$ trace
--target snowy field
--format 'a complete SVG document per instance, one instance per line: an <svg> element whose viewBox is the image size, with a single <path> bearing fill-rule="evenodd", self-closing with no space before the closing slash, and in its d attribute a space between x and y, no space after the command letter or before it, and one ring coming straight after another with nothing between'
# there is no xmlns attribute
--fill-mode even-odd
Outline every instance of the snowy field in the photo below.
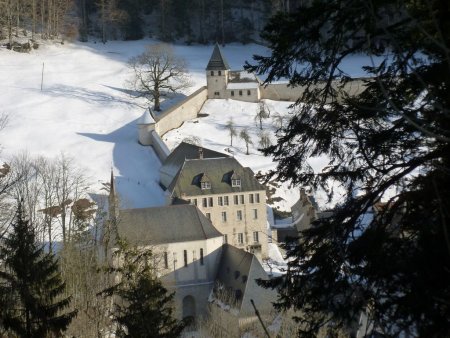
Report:
<svg viewBox="0 0 450 338"><path fill-rule="evenodd" d="M90 180L93 193L99 192L103 182L108 181L110 169L113 168L119 193L124 207L144 207L164 204L164 195L158 184L158 171L161 164L151 148L140 146L137 142L137 132L136 121L142 114L146 106L145 102L134 99L128 93L125 82L132 75L126 64L129 58L142 52L145 46L157 42L148 40L133 42L109 42L105 44L86 43L42 45L30 54L23 54L0 48L0 112L9 115L9 121L5 129L0 132L1 157L4 162L14 155L25 152L32 156L56 157L62 153L72 157ZM175 53L181 55L187 60L194 85L185 92L186 96L205 84L205 68L212 51L212 46L174 46ZM224 49L232 68L239 68L252 53L264 52L261 46L254 45L231 45ZM41 92L41 69L44 68L43 88ZM169 106L170 101L162 105Z"/></svg>
<svg viewBox="0 0 450 338"><path fill-rule="evenodd" d="M113 168L123 207L146 207L164 204L164 194L158 184L158 172L161 164L151 148L140 146L137 142L137 131L136 122L146 108L146 103L131 97L125 83L132 74L126 63L130 57L140 54L148 44L157 43L151 39L132 42L46 44L28 54L22 54L0 48L0 113L6 113L10 119L5 129L0 132L1 157L4 162L14 155L25 152L32 156L55 157L62 153L72 157L90 180L92 193L99 193L102 182L108 181L111 167ZM256 104L227 100L211 100L206 103L201 113L209 116L186 123L180 128L163 135L169 146L174 147L184 138L194 135L199 137L202 145L222 152L229 147L229 135L223 127L227 120L232 117L238 129L248 126L253 142L249 155L245 155L245 144L238 137L234 141L234 147L230 147L239 161L245 166L249 166L256 172L276 167L270 158L265 158L257 151L259 130L255 122ZM206 84L205 68L212 52L213 46L194 46L174 45L174 52L186 59L194 85L182 94L187 95ZM231 44L221 49L232 69L241 69L246 60L251 60L252 54L268 54L267 49L258 45ZM277 205L286 211L298 196L298 190L283 186L278 193L286 199ZM267 101L272 113L288 114L289 103ZM358 58L354 58L348 62L348 70L355 76L363 75ZM265 128L271 131L273 140L273 119L266 119L264 123ZM163 108L175 103L169 100L162 104ZM43 87L41 91L41 76L43 68ZM315 165L324 165L320 159Z"/></svg>
<svg viewBox="0 0 450 338"><path fill-rule="evenodd" d="M201 117L184 123L180 128L170 131L164 135L163 139L170 149L174 148L183 140L197 138L203 147L230 154L236 158L243 166L252 168L255 173L261 172L265 173L269 170L275 168L276 164L270 157L266 157L258 150L261 131L258 120L254 121L259 108L258 104L233 100L214 99L207 101L200 112ZM269 133L272 143L275 143L275 134L277 122L277 116L283 116L286 120L289 116L291 102L281 102L264 100L270 112L270 117L262 120L263 130ZM299 189L290 189L287 184L280 186L275 195L284 199L272 205L286 211L290 211L290 207L299 198ZM229 132L224 126L231 118L238 134L243 128L247 128L252 142L249 146L249 155L246 154L246 143L238 136L233 137L233 146L231 146Z"/></svg>

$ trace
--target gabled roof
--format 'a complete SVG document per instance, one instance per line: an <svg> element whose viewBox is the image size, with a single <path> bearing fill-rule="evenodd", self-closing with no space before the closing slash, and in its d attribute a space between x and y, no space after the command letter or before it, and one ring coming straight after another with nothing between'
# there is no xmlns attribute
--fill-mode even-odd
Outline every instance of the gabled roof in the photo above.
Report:
<svg viewBox="0 0 450 338"><path fill-rule="evenodd" d="M226 60L223 56L220 49L219 45L216 43L212 54L207 66L206 70L229 70L230 68Z"/></svg>
<svg viewBox="0 0 450 338"><path fill-rule="evenodd" d="M223 236L202 213L193 205L184 205L179 205L134 209L121 210L119 214L117 227L119 235L125 238L134 244L163 244L201 240Z"/></svg>
<svg viewBox="0 0 450 338"><path fill-rule="evenodd" d="M186 160L168 188L169 191L176 197L180 197L184 194L191 196L206 194L218 194L249 191L256 191L265 190L264 186L260 184L254 176L253 172L250 168L244 167L234 158L229 157L227 158L210 158ZM201 190L200 181L205 171L207 171L209 180L211 184L211 189L205 190ZM231 176L234 174L241 178L241 187L232 187L231 182Z"/></svg>
<svg viewBox="0 0 450 338"><path fill-rule="evenodd" d="M199 152L201 148L203 153L203 158L212 158L229 157L229 155L225 154L205 148L195 145L184 142L181 142L170 154L164 162L162 166L175 166L181 168L181 167L186 159L199 159Z"/></svg>
<svg viewBox="0 0 450 338"><path fill-rule="evenodd" d="M232 293L230 296L238 297L235 304L241 315L254 313L250 300L253 298L259 310L264 312L267 308L271 309L272 307L270 302L275 300L276 294L272 289L265 289L257 285L255 279L268 279L267 273L265 272L257 258L252 254L228 244L224 244L222 248L222 255L217 276L217 282L224 287L227 291Z"/></svg>

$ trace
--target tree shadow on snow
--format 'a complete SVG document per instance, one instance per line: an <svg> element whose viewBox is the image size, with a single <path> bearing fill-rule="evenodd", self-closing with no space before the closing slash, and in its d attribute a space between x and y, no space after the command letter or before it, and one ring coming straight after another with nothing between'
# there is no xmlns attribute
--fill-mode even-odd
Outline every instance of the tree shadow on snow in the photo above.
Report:
<svg viewBox="0 0 450 338"><path fill-rule="evenodd" d="M92 90L88 90L84 88L71 86L62 85L58 85L45 89L44 93L51 96L65 97L70 98L79 99L86 102L91 103L100 103L104 104L119 103L127 105L138 106L132 99L126 99L122 97L116 96L110 94L105 92Z"/></svg>

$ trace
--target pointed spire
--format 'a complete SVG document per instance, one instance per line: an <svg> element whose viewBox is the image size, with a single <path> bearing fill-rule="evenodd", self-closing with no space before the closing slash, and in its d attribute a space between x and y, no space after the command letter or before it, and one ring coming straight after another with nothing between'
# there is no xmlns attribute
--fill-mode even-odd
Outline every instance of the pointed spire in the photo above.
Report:
<svg viewBox="0 0 450 338"><path fill-rule="evenodd" d="M118 207L117 198L115 190L115 186L113 170L111 167L110 189L109 196L108 195L109 211L110 219L112 220L117 218L119 212Z"/></svg>
<svg viewBox="0 0 450 338"><path fill-rule="evenodd" d="M216 43L212 54L207 66L206 70L229 70L230 68L227 61L226 60L223 56L222 54L218 43Z"/></svg>
<svg viewBox="0 0 450 338"><path fill-rule="evenodd" d="M113 169L111 166L111 170L110 185L110 199L111 197L113 198L115 197L115 193L114 180Z"/></svg>

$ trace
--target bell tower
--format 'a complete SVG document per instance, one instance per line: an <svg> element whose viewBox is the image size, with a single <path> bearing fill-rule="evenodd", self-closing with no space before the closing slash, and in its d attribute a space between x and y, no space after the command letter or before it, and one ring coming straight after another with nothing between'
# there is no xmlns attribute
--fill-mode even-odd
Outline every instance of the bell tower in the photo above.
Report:
<svg viewBox="0 0 450 338"><path fill-rule="evenodd" d="M223 56L220 49L218 43L216 43L213 52L206 68L207 87L208 93L208 99L219 98L226 98L226 91L228 80L228 75L230 68L226 60Z"/></svg>

